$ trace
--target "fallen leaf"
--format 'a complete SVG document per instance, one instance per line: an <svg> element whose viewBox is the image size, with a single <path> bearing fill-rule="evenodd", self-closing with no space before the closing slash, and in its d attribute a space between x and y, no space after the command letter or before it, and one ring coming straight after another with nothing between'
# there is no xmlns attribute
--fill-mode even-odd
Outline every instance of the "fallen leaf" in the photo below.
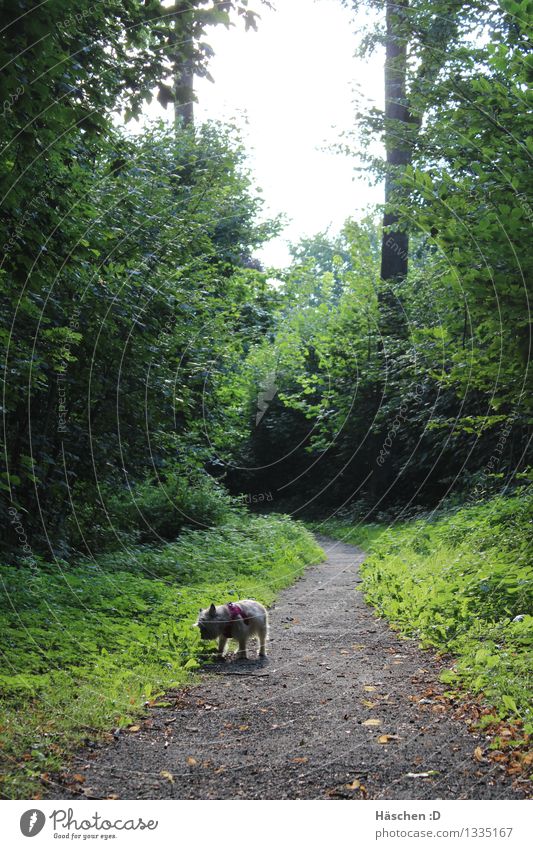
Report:
<svg viewBox="0 0 533 849"><path fill-rule="evenodd" d="M362 723L362 725L367 726L378 726L382 723L380 719L371 718L366 720Z"/></svg>
<svg viewBox="0 0 533 849"><path fill-rule="evenodd" d="M365 684L364 689L366 692L375 692L377 688L375 686L371 685L366 685Z"/></svg>
<svg viewBox="0 0 533 849"><path fill-rule="evenodd" d="M239 731L244 731L249 730L249 726L247 725L240 725L238 728Z"/></svg>
<svg viewBox="0 0 533 849"><path fill-rule="evenodd" d="M477 746L474 751L474 759L479 762L483 760L483 754L482 750L480 746Z"/></svg>
<svg viewBox="0 0 533 849"><path fill-rule="evenodd" d="M418 773L408 772L406 775L407 777L412 778L425 778L433 776L438 774L439 773L435 770L429 770L431 771Z"/></svg>
<svg viewBox="0 0 533 849"><path fill-rule="evenodd" d="M161 777L165 778L166 779L172 784L176 783L175 782L173 775L168 771L163 769L160 773Z"/></svg>
<svg viewBox="0 0 533 849"><path fill-rule="evenodd" d="M115 800L119 799L119 796L116 794L111 794L105 799L111 800Z"/></svg>
<svg viewBox="0 0 533 849"><path fill-rule="evenodd" d="M86 778L86 776L78 773L79 774L74 774L72 777L73 780L79 783L81 783L85 782Z"/></svg>
<svg viewBox="0 0 533 849"><path fill-rule="evenodd" d="M391 740L395 740L398 739L398 735L388 734L382 734L378 739L378 743L383 744L388 744Z"/></svg>
<svg viewBox="0 0 533 849"><path fill-rule="evenodd" d="M345 785L346 789L351 790L356 790L360 788L361 786L361 782L357 779L354 780L354 781Z"/></svg>
<svg viewBox="0 0 533 849"><path fill-rule="evenodd" d="M189 756L187 759L187 763L189 766L193 766L197 765L197 760L193 757Z"/></svg>
<svg viewBox="0 0 533 849"><path fill-rule="evenodd" d="M292 761L294 763L304 763L308 762L308 758L306 757L295 757L297 758L293 758Z"/></svg>
<svg viewBox="0 0 533 849"><path fill-rule="evenodd" d="M374 702L367 700L362 700L362 704L367 707L369 708L373 708L377 706L378 704L378 702Z"/></svg>
<svg viewBox="0 0 533 849"><path fill-rule="evenodd" d="M132 733L140 731L140 726L138 725L134 725L130 727L129 726L128 730L131 734Z"/></svg>

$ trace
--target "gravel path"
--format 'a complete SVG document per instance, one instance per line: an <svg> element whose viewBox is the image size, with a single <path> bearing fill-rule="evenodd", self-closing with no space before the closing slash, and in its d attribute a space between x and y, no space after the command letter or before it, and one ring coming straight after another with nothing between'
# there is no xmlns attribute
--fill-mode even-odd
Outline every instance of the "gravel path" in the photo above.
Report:
<svg viewBox="0 0 533 849"><path fill-rule="evenodd" d="M472 733L431 695L420 702L425 692L442 690L437 683L441 665L427 652L419 651L415 641L398 638L383 620L378 620L355 588L364 554L358 548L318 537L327 554L327 561L309 569L298 582L281 593L270 615L269 658L262 664L255 659L255 643L251 648L252 660L217 664L202 674L200 683L164 697L171 707L153 708L137 733L123 732L113 744L79 752L74 770L86 777L76 790L54 786L49 794L55 798L269 799L312 798L430 799L435 798L482 799L520 798L501 766L486 759L486 737Z"/></svg>

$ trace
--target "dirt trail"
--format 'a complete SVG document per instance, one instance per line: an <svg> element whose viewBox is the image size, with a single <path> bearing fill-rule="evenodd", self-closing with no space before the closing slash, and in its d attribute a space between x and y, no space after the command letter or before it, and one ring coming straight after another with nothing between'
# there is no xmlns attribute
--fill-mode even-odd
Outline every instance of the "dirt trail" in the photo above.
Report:
<svg viewBox="0 0 533 849"><path fill-rule="evenodd" d="M55 785L49 792L53 798L155 798L220 799L336 798L409 799L440 798L479 799L521 798L499 765L473 755L477 746L485 753L486 738L469 732L465 724L452 718L430 699L418 703L425 689L436 686L441 665L428 653L419 650L415 641L400 639L364 602L361 592L354 592L364 554L356 547L318 538L327 554L327 561L308 570L298 582L281 593L271 615L269 658L263 666L255 658L255 643L251 648L252 660L217 664L202 675L201 683L167 696L172 706L152 710L138 733L122 733L115 743L78 755L74 771L86 775L79 794ZM378 724L363 724L373 718Z"/></svg>

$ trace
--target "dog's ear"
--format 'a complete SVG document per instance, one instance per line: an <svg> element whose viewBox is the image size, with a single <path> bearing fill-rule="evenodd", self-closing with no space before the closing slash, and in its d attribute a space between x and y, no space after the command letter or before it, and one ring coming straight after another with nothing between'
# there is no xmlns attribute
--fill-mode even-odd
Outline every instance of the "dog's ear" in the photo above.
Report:
<svg viewBox="0 0 533 849"><path fill-rule="evenodd" d="M209 616L211 616L211 617L216 615L216 609L214 604L213 603L210 605L209 612Z"/></svg>

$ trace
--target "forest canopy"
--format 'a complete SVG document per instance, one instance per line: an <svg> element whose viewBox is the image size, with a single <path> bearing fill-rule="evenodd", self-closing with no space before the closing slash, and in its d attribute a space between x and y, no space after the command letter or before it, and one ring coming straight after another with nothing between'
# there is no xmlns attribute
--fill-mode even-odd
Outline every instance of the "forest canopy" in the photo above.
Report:
<svg viewBox="0 0 533 849"><path fill-rule="evenodd" d="M81 3L73 14L68 3L54 0L20 18L20 4L2 3L8 24L3 32L2 193L2 335L5 346L3 407L6 468L1 478L7 506L19 512L36 551L60 554L108 546L125 539L172 538L182 524L211 524L226 486L233 495L271 491L276 507L317 514L346 505L359 512L432 507L452 492L478 487L479 496L525 478L531 429L529 280L531 276L529 169L531 154L527 3L375 3L375 27L361 42L361 51L386 50L386 109L358 116L358 143L368 141L368 169L387 186L383 221L376 210L363 220L349 220L338 236L322 233L294 245L291 268L266 274L253 252L280 229L280 221L266 221L238 129L215 124L195 125L191 110L183 113L184 74L209 74L208 27L241 20L253 27L259 18L245 3ZM134 134L117 127L112 114L137 115L155 91L162 102L175 104L176 121ZM383 161L372 154L374 137L384 142ZM194 508L199 491L215 505ZM15 557L18 543L10 533L6 544Z"/></svg>

